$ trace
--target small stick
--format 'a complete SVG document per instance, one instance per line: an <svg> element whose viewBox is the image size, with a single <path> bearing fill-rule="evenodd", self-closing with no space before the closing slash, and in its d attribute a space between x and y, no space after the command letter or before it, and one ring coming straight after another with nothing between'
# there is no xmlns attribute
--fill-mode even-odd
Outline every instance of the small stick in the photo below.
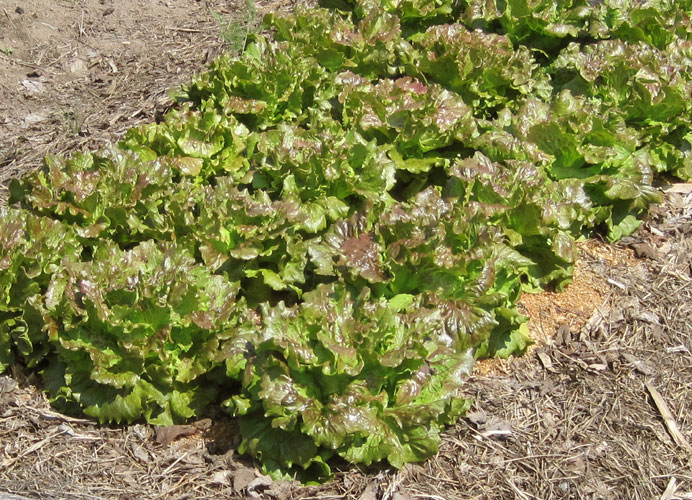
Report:
<svg viewBox="0 0 692 500"><path fill-rule="evenodd" d="M686 439L679 429L675 418L660 392L648 382L645 382L646 387L654 401L655 404L664 421L666 427L673 440L676 444L689 452L692 452L692 446L688 443Z"/></svg>
<svg viewBox="0 0 692 500"><path fill-rule="evenodd" d="M45 71L49 73L54 73L41 66L29 63L24 62L16 58L11 58L0 52L0 56L7 59L9 62L21 65L22 66L28 67L33 69Z"/></svg>
<svg viewBox="0 0 692 500"><path fill-rule="evenodd" d="M58 431L35 443L24 450L17 456L4 461L2 465L6 467L13 464L28 455L36 451L44 446L49 442L55 437L65 432Z"/></svg>
<svg viewBox="0 0 692 500"><path fill-rule="evenodd" d="M163 29L174 31L176 31L190 33L203 33L203 31L199 29L188 28L170 27L168 26Z"/></svg>
<svg viewBox="0 0 692 500"><path fill-rule="evenodd" d="M520 490L513 482L510 478L506 477L506 482L517 495L523 500L528 500L531 498L536 498L535 496L531 495L528 494Z"/></svg>
<svg viewBox="0 0 692 500"><path fill-rule="evenodd" d="M170 472L175 466L189 454L189 452L185 452L179 457L163 471L161 475L164 476Z"/></svg>
<svg viewBox="0 0 692 500"><path fill-rule="evenodd" d="M5 8L3 8L3 11L5 15L8 19L13 28L16 30L17 28L13 21L11 17Z"/></svg>
<svg viewBox="0 0 692 500"><path fill-rule="evenodd" d="M84 17L85 13L82 9L81 16L78 27L79 29L78 37L81 39L83 35L86 35L86 32L84 30Z"/></svg>
<svg viewBox="0 0 692 500"><path fill-rule="evenodd" d="M671 500L677 488L676 486L676 482L677 482L675 477L671 477L669 482L665 490L660 499L661 500Z"/></svg>

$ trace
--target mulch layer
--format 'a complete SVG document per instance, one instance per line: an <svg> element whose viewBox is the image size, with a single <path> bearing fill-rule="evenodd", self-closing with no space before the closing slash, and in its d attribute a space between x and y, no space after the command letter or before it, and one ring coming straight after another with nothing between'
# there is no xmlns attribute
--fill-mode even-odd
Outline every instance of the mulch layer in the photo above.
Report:
<svg viewBox="0 0 692 500"><path fill-rule="evenodd" d="M445 434L439 454L424 463L409 465L398 471L387 467L362 469L342 464L330 483L308 486L290 482L274 482L261 474L252 462L233 453L237 438L233 421L219 414L187 425L158 429L144 424L110 427L55 413L38 387L37 378L18 367L0 378L0 500L45 499L176 499L219 498L410 500L415 499L604 499L692 499L692 250L692 191L689 184L674 184L665 188L665 203L654 208L641 229L615 246L593 240L581 245L580 270L569 302L548 293L526 301L538 345L526 356L480 369L468 380L467 393L476 399L472 411ZM95 109L82 134L65 135L59 124L19 136L0 135L0 150L9 152L0 161L0 178L4 180L36 167L44 154L86 149L116 138L132 125L157 118L171 103L165 96L168 89L180 83L180 75L167 73L165 66L140 61L139 77L116 84L115 96L103 110ZM214 21L208 16L183 32L186 38L166 52L172 65L199 70L208 56L223 49ZM79 89L62 88L63 100L79 101ZM556 308L536 307L542 301ZM85 93L80 102L93 103ZM115 61L122 69L128 61Z"/></svg>

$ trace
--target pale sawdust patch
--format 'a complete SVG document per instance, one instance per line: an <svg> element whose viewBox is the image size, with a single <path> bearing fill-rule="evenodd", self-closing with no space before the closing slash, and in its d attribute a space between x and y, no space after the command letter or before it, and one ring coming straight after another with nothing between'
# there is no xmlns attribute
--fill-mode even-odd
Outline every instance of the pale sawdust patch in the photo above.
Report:
<svg viewBox="0 0 692 500"><path fill-rule="evenodd" d="M635 259L633 252L630 248L614 246L596 238L577 243L578 255L572 280L561 292L547 290L539 293L524 293L520 299L517 310L529 318L528 325L530 337L534 343L528 349L527 354L532 354L535 350L553 342L557 335L569 335L580 331L598 309L607 308L612 292L613 285L601 274L594 272L593 262L604 262L611 266L630 263ZM478 361L473 372L482 376L505 374L512 369L512 359L486 359Z"/></svg>
<svg viewBox="0 0 692 500"><path fill-rule="evenodd" d="M631 248L613 245L599 239L593 238L577 243L578 255L572 280L560 293L548 290L536 294L524 293L519 302L519 310L530 318L528 326L536 348L551 342L561 328L568 328L570 332L579 332L598 309L606 308L612 294L612 287L620 285L594 269L594 264L598 263L610 266L632 265L637 261Z"/></svg>

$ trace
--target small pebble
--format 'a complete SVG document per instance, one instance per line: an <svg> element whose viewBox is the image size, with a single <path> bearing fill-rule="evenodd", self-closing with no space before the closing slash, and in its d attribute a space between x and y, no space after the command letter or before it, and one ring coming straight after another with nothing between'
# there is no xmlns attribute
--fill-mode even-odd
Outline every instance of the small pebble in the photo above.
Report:
<svg viewBox="0 0 692 500"><path fill-rule="evenodd" d="M19 7L16 7L15 11L16 13L22 15L20 14L24 14L24 10L23 8L18 6Z"/></svg>

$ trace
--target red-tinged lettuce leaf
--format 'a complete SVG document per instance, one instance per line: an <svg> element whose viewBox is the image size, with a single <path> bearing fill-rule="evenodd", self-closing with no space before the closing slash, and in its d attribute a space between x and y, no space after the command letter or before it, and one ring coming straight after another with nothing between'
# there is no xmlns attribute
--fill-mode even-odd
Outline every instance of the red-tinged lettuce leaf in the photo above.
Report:
<svg viewBox="0 0 692 500"><path fill-rule="evenodd" d="M523 46L514 47L508 38L500 35L468 30L461 24L433 26L425 32L412 37L413 46L419 53L416 67L409 70L414 74L422 73L426 77L459 94L465 102L471 106L476 114L489 116L506 106L511 106L514 101L525 95L534 95L541 98L547 98L552 91L548 78L540 68L527 48Z"/></svg>
<svg viewBox="0 0 692 500"><path fill-rule="evenodd" d="M56 297L55 322L60 326L52 335L53 348L64 367L65 386L52 385L53 399L68 407L76 405L102 421L130 421L143 417L160 424L167 424L199 414L216 393L216 385L207 383L201 392L196 387L218 363L219 341L229 335L222 332L236 321L244 321L238 312L239 305L235 298L239 290L238 283L230 283L220 276L213 276L184 251L171 244L145 242L125 253L114 246L99 249L97 261L85 263L75 262L68 266L62 297ZM82 384L92 384L100 389L78 390L71 381L74 377Z"/></svg>
<svg viewBox="0 0 692 500"><path fill-rule="evenodd" d="M321 129L308 130L285 124L260 136L256 153L252 159L253 171L252 186L272 193L294 203L315 202L323 206L322 210L329 213L329 218L344 218L347 214L346 206L340 206L339 201L352 197L377 202L388 202L387 192L394 186L394 165L386 158L386 149L380 146L372 139L368 140L354 130L346 130L334 122Z"/></svg>
<svg viewBox="0 0 692 500"><path fill-rule="evenodd" d="M341 221L337 223L324 235L325 251L330 252L335 268L342 268L344 273L352 277L359 276L371 283L383 282L387 279L380 254L380 245L372 231L368 231L367 222L356 214L348 221Z"/></svg>
<svg viewBox="0 0 692 500"><path fill-rule="evenodd" d="M661 126L666 133L683 120L688 124L691 106L688 97L690 77L692 73L692 64L685 54L689 52L689 42L678 41L665 50L659 50L643 43L633 44L617 40L607 40L583 47L573 43L563 50L551 67L559 85L583 92L618 110L624 117L628 125L641 126Z"/></svg>
<svg viewBox="0 0 692 500"><path fill-rule="evenodd" d="M302 306L264 308L262 332L252 353L245 352L246 363L242 379L247 400L261 402L261 410L242 408L244 422L275 429L280 434L275 436L270 432L244 437L242 447L267 463L279 463L286 471L314 466L313 460L333 454L366 464L385 459L398 467L409 461L419 461L435 451L444 422L454 422L470 403L462 396L461 389L473 363L473 357L462 332L470 318L460 316L453 327L442 327L449 319L431 314L424 318L398 314L382 300L372 300L367 288L353 298L343 285L321 285L305 296ZM295 454L272 446L272 440L281 436L294 440L296 449L310 450L310 455L298 459ZM237 398L228 403L235 410L244 404ZM456 329L455 338L449 335L450 329Z"/></svg>
<svg viewBox="0 0 692 500"><path fill-rule="evenodd" d="M56 326L45 307L51 303L50 288L51 275L67 263L79 260L82 250L74 234L70 232L68 227L60 222L12 209L2 211L0 258L2 265L0 277L0 331L2 359L1 363L6 366L11 360L20 359L29 367L36 367L51 350L47 339Z"/></svg>
<svg viewBox="0 0 692 500"><path fill-rule="evenodd" d="M391 199L387 192L394 185L394 166L374 141L367 142L354 132L346 133L345 140L326 132L314 133L291 127L282 127L261 136L252 163L252 185L243 190L230 178L218 177L214 189L208 188L193 230L193 237L198 242L201 256L206 265L216 269L226 269L261 282L271 290L292 290L299 296L301 292L297 287L312 281L306 269L310 257L323 263L317 265L318 273L332 274L334 261L320 260L319 254L333 254L342 243L337 242L330 248L320 248L321 237L313 238L349 216L353 209L346 201L358 205L357 200L367 203L386 204ZM373 268L368 271L364 262L361 270L373 279L382 272ZM365 255L367 249L354 247L355 252ZM346 258L343 263L348 266L361 258L350 261ZM264 292L257 288L252 293L261 296Z"/></svg>
<svg viewBox="0 0 692 500"><path fill-rule="evenodd" d="M502 262L508 265L502 275L495 271L489 275L491 279L503 279L505 286L512 282L514 287L518 286L518 275L528 275L536 286L551 283L558 285L570 277L569 270L576 256L572 240L564 231L570 230L577 234L585 227L591 227L593 219L589 211L591 207L590 200L580 185L571 185L551 182L542 170L525 161L507 160L501 163L493 161L477 152L473 157L458 161L449 167L450 177L445 187L444 194L464 204L475 217L483 216L488 222L501 228L506 242L498 241L488 249L509 257L508 248L503 243L508 242L518 251L513 258ZM536 256L532 247L546 245L553 254L548 262L542 261L543 255ZM494 262L495 254L486 253L483 262ZM484 290L493 282L486 282Z"/></svg>
<svg viewBox="0 0 692 500"><path fill-rule="evenodd" d="M371 234L365 233L358 235L351 235L346 237L341 244L341 251L343 255L343 264L354 269L363 277L370 282L383 282L385 278L378 253L378 245L374 242Z"/></svg>
<svg viewBox="0 0 692 500"><path fill-rule="evenodd" d="M434 84L425 85L418 80L406 77L395 80L382 80L375 85L370 84L367 80L352 73L348 72L337 76L336 82L343 85L343 90L338 97L343 106L343 120L346 125L355 126L364 136L393 144L402 153L408 156L419 157L423 153L451 145L455 140L462 143L476 134L476 125L470 109L459 96ZM399 167L408 170L420 170L422 167L414 167L399 160Z"/></svg>
<svg viewBox="0 0 692 500"><path fill-rule="evenodd" d="M270 42L258 35L250 41L243 55L238 58L230 54L221 56L213 62L209 72L196 76L190 84L184 87L177 95L179 100L187 101L210 110L215 109L222 115L234 115L242 122L254 129L265 129L280 122L303 121L309 117L308 109L325 105L330 96L328 90L330 77L326 69L313 58L305 54L299 45L282 42Z"/></svg>
<svg viewBox="0 0 692 500"><path fill-rule="evenodd" d="M594 5L595 16L596 20L593 31L598 31L602 38L615 38L630 42L644 42L660 49L664 48L670 43L677 39L690 39L690 19L689 14L691 6L688 1L667 2L663 1L639 2L632 2L624 0L618 0Z"/></svg>
<svg viewBox="0 0 692 500"><path fill-rule="evenodd" d="M533 1L523 0L498 1L494 0L467 0L461 19L470 28L488 31L501 30L516 44L522 44L537 50L548 56L552 56L568 41L578 41L588 43L595 39L618 39L630 42L644 42L661 49L676 39L689 39L690 28L689 3L659 1L647 2L633 2L626 0L599 2L584 0Z"/></svg>
<svg viewBox="0 0 692 500"><path fill-rule="evenodd" d="M158 158L150 148L130 152L114 148L97 154L78 154L66 160L48 159L45 168L31 174L15 186L16 197L11 201L18 201L28 210L60 220L71 225L84 247L92 247L102 238L111 239L122 245L128 245L150 239L171 240L175 232L182 236L188 233L192 220L193 207L199 201L200 189L198 184L185 179L175 184L176 171L166 157ZM80 183L85 179L89 179L89 191ZM73 179L69 182L56 180L64 177Z"/></svg>
<svg viewBox="0 0 692 500"><path fill-rule="evenodd" d="M591 25L594 15L593 2L582 0L560 0L556 1L538 0L511 0L504 2L493 0L469 0L461 18L465 24L472 28L486 30L499 23L503 32L516 44L526 45L544 52L550 52L561 45L562 39L594 36Z"/></svg>
<svg viewBox="0 0 692 500"><path fill-rule="evenodd" d="M449 22L456 8L458 3L452 0L349 0L345 0L354 5L353 10L357 17L363 17L377 13L382 10L395 15L399 18L404 25L416 29L435 23Z"/></svg>
<svg viewBox="0 0 692 500"><path fill-rule="evenodd" d="M686 135L690 129L692 109L689 103L689 83L691 74L689 41L676 39L661 50L640 42L635 44L616 40L605 41L583 49L576 45L569 45L555 61L551 68L558 86L589 95L601 102L601 108L612 116L618 114L626 125L637 130L639 142L648 145L652 153L652 166L657 172L670 171L683 178L687 178L684 153L687 149Z"/></svg>
<svg viewBox="0 0 692 500"><path fill-rule="evenodd" d="M299 8L294 15L270 14L265 17L264 22L267 27L275 28L277 32L276 36L278 40L289 41L292 45L301 47L303 54L311 56L321 65L331 72L349 70L367 78L394 76L404 60L410 56L410 47L402 37L399 19L379 8L374 9L361 19L354 21L336 12L325 9Z"/></svg>
<svg viewBox="0 0 692 500"><path fill-rule="evenodd" d="M488 147L482 134L477 143L494 160L510 158L526 159L536 146L550 155L543 169L548 178L558 182L554 183L545 180L542 188L534 192L533 203L537 206L543 205L543 222L538 224L529 219L522 204L511 204L524 213L508 226L515 231L517 223L534 228L548 238L546 242L555 238L547 228L554 225L561 231L569 230L573 234L579 234L601 223L612 226L613 205L618 204L618 212L637 216L660 198L651 187L654 171L662 169L659 158L648 145L642 145L642 134L633 126L629 126L620 111L605 106L599 101L573 95L569 90L563 90L555 96L550 104L538 101L529 100L515 113L498 118L493 126L497 130L502 124L506 134L513 133L516 147L504 150ZM535 242L530 245L536 248L544 244Z"/></svg>

